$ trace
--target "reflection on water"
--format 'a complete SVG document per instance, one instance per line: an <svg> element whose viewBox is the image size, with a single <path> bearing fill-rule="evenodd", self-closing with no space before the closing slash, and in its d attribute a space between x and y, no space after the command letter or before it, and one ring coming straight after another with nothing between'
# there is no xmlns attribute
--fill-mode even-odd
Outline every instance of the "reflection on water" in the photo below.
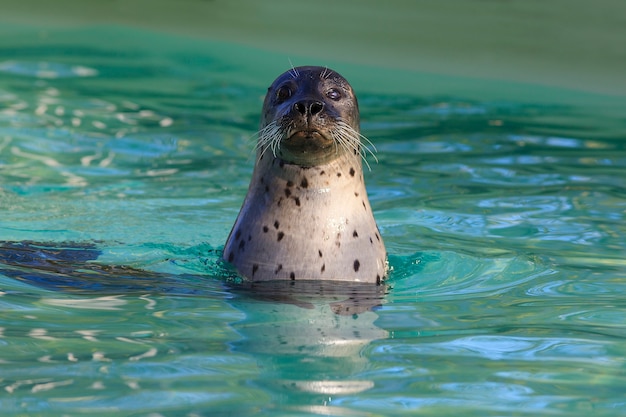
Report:
<svg viewBox="0 0 626 417"><path fill-rule="evenodd" d="M113 330L120 319L119 314L126 315L137 302L154 318L170 320L174 317L186 327L184 306L178 304L174 310L162 310L163 298L182 294L195 297L226 295L229 304L245 315L242 319L234 321L231 328L241 336L228 344L238 353L258 357L257 366L267 369L261 376L266 390L269 384L277 389L329 396L352 394L368 390L374 386L374 381L364 378L346 378L345 375L357 374L366 370L369 361L359 352L373 340L388 338L387 332L374 324L378 316L373 310L384 303L386 286L300 281L237 284L216 292L219 282L207 283L207 277L177 276L92 263L100 253L93 244L84 245L68 244L56 246L32 242L4 242L0 247L1 273L30 285L35 285L61 292L42 294L37 302L42 309L59 308L67 312L78 311L97 312L101 317L108 315L109 319L93 328L79 320L73 324L74 329L36 328L19 332L3 332L2 337L35 339L45 345L73 340L71 351L43 354L35 359L43 364L84 363L101 364L97 375L108 374L108 367L115 361L124 358L125 368L140 362L144 364L143 372L160 373L145 363L191 346L191 340L185 340L186 347L176 347L176 338L170 329L165 346L158 340L166 336L153 327L120 333ZM4 386L7 392L14 393L26 388L35 393L54 390L57 396L65 388L76 387L77 381L72 378L57 380L53 378L19 379ZM144 390L144 382L130 378L124 383L133 390ZM100 407L96 398L88 401L84 398L77 402L69 401L76 407L82 402L91 409ZM106 389L111 385L97 378L90 386L95 391ZM201 364L186 365L193 374L205 375ZM190 280L203 280L207 284L193 292ZM212 394L198 397L193 401L216 401ZM178 368L182 365L180 358L166 366ZM104 347L115 340L112 351ZM37 351L30 348L25 360ZM16 305L7 304L8 309L15 309ZM47 367L47 372L54 372L54 368ZM231 362L225 356L221 361ZM232 400L226 396L220 400Z"/></svg>
<svg viewBox="0 0 626 417"><path fill-rule="evenodd" d="M233 305L246 312L246 318L233 326L244 338L232 344L236 351L252 354L259 358L260 365L267 370L262 376L263 386L272 386L288 395L298 396L298 392L329 396L352 394L368 390L375 385L372 379L353 377L368 369L369 359L360 353L373 340L388 338L388 332L374 324L378 316L373 310L384 302L385 286L377 286L298 281L292 282L255 284L245 290L246 298L233 300ZM249 296L258 301L250 301Z"/></svg>

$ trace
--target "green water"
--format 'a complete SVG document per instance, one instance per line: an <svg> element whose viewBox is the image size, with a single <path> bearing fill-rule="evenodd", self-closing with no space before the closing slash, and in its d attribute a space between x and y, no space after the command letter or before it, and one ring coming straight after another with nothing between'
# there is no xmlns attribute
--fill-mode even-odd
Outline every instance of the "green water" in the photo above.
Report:
<svg viewBox="0 0 626 417"><path fill-rule="evenodd" d="M469 78L371 65L332 57L324 63L253 46L122 26L38 27L3 24L0 52L0 241L29 242L52 251L21 252L5 243L0 271L0 408L3 416L247 416L381 416L404 415L526 416L626 416L626 180L626 99L620 95L535 83ZM245 194L253 166L252 142L265 89L289 65L288 57L296 64L329 64L352 82L360 101L363 133L376 144L378 161L365 174L372 205L389 252L392 271L386 289L306 285L245 290L228 284L230 272L218 263L219 254Z"/></svg>

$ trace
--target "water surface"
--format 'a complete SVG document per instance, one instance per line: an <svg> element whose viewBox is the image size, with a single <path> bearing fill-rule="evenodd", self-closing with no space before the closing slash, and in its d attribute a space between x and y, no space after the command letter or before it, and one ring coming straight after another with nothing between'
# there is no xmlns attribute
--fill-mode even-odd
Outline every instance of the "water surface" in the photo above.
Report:
<svg viewBox="0 0 626 417"><path fill-rule="evenodd" d="M359 97L363 132L376 144L378 160L365 174L372 205L389 252L392 271L386 287L371 288L303 283L247 289L231 284L232 272L219 262L220 251L245 195L253 164L253 138L265 89L289 61L282 55L249 47L140 29L102 26L39 31L30 26L4 26L3 31L20 35L0 44L0 237L4 244L0 277L0 407L4 415L270 416L489 415L621 415L626 407L625 281L626 277L626 123L623 96L534 84L481 80L335 62L334 68L352 81ZM403 93L368 84L369 79L413 79ZM277 58L258 72L235 56Z"/></svg>

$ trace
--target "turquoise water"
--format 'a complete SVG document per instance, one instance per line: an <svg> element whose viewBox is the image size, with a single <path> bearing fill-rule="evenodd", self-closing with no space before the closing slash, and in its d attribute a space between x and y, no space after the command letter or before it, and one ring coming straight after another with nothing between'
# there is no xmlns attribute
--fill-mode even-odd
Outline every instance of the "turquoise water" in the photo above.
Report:
<svg viewBox="0 0 626 417"><path fill-rule="evenodd" d="M371 202L390 255L391 274L387 287L377 289L301 283L294 287L266 285L251 290L231 285L232 272L219 263L219 255L246 191L253 164L253 138L265 89L289 64L286 56L239 45L205 41L145 30L107 27L37 30L31 27L4 27L0 53L0 239L5 242L0 255L0 408L6 416L225 416L229 415L314 416L464 415L469 416L613 416L626 414L626 298L626 109L622 96L580 92L541 85L467 79L336 62L332 66L353 83L360 100L363 133L376 144L378 161L365 174ZM297 57L295 65L316 63Z"/></svg>

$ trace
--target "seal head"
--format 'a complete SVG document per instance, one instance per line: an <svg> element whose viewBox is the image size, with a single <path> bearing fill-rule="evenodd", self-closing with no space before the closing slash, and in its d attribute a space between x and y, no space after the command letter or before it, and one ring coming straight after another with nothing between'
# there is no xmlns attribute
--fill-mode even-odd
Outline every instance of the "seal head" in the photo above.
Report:
<svg viewBox="0 0 626 417"><path fill-rule="evenodd" d="M241 210L224 248L224 259L233 264L241 275L253 281L289 279L328 280L380 283L385 276L387 268L385 248L371 211L362 174L362 159L368 150L366 140L359 132L359 113L357 100L349 83L338 73L323 67L297 67L280 75L269 88L264 103L257 146L257 158L252 180Z"/></svg>
<svg viewBox="0 0 626 417"><path fill-rule="evenodd" d="M285 73L278 77L269 89L264 102L262 124L262 133L281 133L278 137L272 134L262 135L260 137L275 140L280 138L281 142L271 144L276 156L289 163L307 167L325 164L338 157L337 147L342 143L338 135L344 130L359 126L359 116L358 105L351 87L345 79L334 71L317 67L300 67ZM266 144L260 143L261 147Z"/></svg>

